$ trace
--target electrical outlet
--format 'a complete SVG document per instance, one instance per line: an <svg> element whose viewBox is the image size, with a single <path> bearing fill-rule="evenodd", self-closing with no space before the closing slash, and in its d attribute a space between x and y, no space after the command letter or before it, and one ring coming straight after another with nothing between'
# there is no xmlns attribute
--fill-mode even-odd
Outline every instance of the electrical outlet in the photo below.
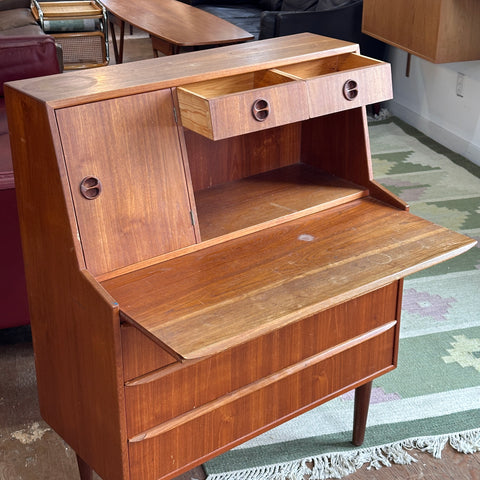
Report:
<svg viewBox="0 0 480 480"><path fill-rule="evenodd" d="M464 94L464 84L465 74L458 72L457 74L456 91L456 95L463 98Z"/></svg>

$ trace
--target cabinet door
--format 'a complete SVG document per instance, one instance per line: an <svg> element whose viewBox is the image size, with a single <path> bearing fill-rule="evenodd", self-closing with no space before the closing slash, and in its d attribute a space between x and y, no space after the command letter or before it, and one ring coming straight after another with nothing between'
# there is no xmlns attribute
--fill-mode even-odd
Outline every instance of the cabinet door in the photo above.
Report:
<svg viewBox="0 0 480 480"><path fill-rule="evenodd" d="M177 127L175 120L171 89L108 100L57 110L57 118L86 266L95 276L195 243L195 235L192 222L189 192Z"/></svg>

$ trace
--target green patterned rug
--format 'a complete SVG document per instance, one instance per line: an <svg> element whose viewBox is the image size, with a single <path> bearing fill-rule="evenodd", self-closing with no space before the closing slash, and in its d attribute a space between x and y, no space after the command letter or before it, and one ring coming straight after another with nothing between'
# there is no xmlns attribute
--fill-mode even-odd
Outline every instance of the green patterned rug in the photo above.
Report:
<svg viewBox="0 0 480 480"><path fill-rule="evenodd" d="M478 245L461 256L407 278L405 284L398 368L374 381L365 442L361 448L354 448L350 442L353 417L353 392L341 396L238 447L205 464L208 480L291 480L341 478L366 464L378 468L396 463L410 463L415 459L407 452L415 447L439 457L447 442L462 453L480 452L480 264L480 249ZM410 204L412 213L480 240L480 168L443 147L397 119L389 119L369 126L375 178Z"/></svg>

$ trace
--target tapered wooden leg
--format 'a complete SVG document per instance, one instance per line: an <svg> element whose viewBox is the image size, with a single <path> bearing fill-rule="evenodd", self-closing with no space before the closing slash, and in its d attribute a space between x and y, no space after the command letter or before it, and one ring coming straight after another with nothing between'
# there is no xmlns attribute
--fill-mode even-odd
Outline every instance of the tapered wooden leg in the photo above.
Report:
<svg viewBox="0 0 480 480"><path fill-rule="evenodd" d="M372 386L372 382L369 382L355 389L354 416L353 435L352 442L355 446L359 446L363 444L365 433L369 406Z"/></svg>
<svg viewBox="0 0 480 480"><path fill-rule="evenodd" d="M109 22L113 48L114 52L115 61L118 65L119 61L119 54L118 47L115 30L115 26L113 22Z"/></svg>
<svg viewBox="0 0 480 480"><path fill-rule="evenodd" d="M122 20L120 24L120 36L119 45L118 58L118 62L119 64L123 63L124 40L125 28L125 21Z"/></svg>
<svg viewBox="0 0 480 480"><path fill-rule="evenodd" d="M93 480L93 469L77 455L77 462L79 470L81 480Z"/></svg>

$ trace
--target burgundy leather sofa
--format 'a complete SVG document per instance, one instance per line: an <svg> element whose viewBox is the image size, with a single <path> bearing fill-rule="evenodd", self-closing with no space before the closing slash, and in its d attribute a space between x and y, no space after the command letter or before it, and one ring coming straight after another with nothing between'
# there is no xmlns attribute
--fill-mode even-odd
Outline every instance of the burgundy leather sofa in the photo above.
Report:
<svg viewBox="0 0 480 480"><path fill-rule="evenodd" d="M29 323L29 318L21 247L10 145L3 87L5 82L15 80L58 73L61 71L57 48L53 38L43 33L31 14L29 7L29 0L0 0L0 224L1 228L0 243L0 329L25 325Z"/></svg>

